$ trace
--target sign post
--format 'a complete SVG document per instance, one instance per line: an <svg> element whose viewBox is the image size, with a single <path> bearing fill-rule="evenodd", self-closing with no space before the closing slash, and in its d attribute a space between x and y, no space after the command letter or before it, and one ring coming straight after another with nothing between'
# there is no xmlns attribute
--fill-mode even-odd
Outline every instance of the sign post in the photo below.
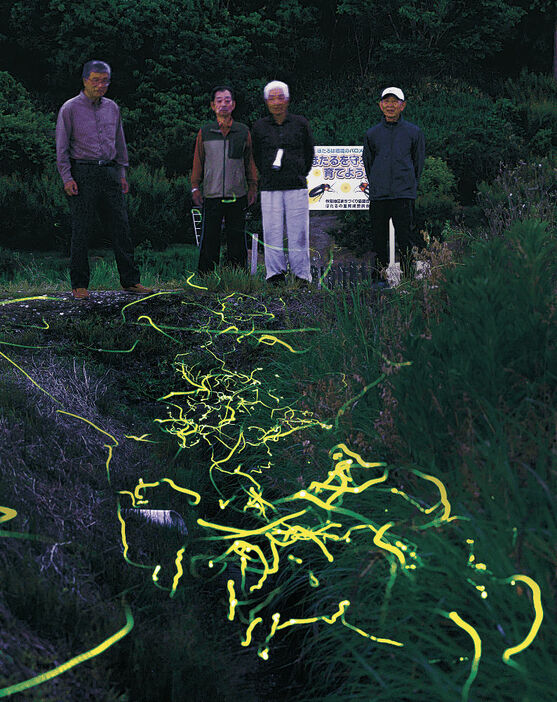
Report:
<svg viewBox="0 0 557 702"><path fill-rule="evenodd" d="M369 188L362 158L363 146L316 146L312 167L307 179L309 196L309 210L346 210L369 209Z"/></svg>

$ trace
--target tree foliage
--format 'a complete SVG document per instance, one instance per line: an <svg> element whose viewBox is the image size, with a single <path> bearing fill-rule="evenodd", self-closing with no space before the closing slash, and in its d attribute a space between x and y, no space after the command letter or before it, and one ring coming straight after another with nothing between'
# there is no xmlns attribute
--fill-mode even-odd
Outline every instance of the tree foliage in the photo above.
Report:
<svg viewBox="0 0 557 702"><path fill-rule="evenodd" d="M428 0L392 0L388 2L375 1L363 3L356 0L342 0L338 4L337 11L345 20L351 31L357 51L359 67L363 74L367 74L373 63L383 68L390 66L415 76L424 73L433 75L448 71L454 73L465 69L472 70L501 49L504 38L509 35L525 11L513 3L502 0L479 0L471 4L465 0L442 0L435 2Z"/></svg>
<svg viewBox="0 0 557 702"><path fill-rule="evenodd" d="M53 126L52 116L41 113L34 105L28 93L22 85L8 73L3 71L0 74L0 173L8 174L17 171L36 171L42 168L44 163L53 157L54 151L51 137Z"/></svg>

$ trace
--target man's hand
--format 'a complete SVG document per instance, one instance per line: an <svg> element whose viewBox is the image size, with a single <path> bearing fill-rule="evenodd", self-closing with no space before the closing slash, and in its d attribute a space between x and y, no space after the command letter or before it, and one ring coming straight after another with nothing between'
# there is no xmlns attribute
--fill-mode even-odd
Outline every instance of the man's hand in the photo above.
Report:
<svg viewBox="0 0 557 702"><path fill-rule="evenodd" d="M74 196L78 194L78 187L76 182L72 179L64 183L64 189L67 195L70 196Z"/></svg>
<svg viewBox="0 0 557 702"><path fill-rule="evenodd" d="M125 177L122 177L121 180L122 193L126 195L129 191L129 185Z"/></svg>
<svg viewBox="0 0 557 702"><path fill-rule="evenodd" d="M201 207L203 202L203 198L200 191L196 190L192 192L192 197L193 203L195 207Z"/></svg>
<svg viewBox="0 0 557 702"><path fill-rule="evenodd" d="M251 189L251 187L248 191L247 198L248 207L251 206L256 203L257 199L257 190L255 189Z"/></svg>

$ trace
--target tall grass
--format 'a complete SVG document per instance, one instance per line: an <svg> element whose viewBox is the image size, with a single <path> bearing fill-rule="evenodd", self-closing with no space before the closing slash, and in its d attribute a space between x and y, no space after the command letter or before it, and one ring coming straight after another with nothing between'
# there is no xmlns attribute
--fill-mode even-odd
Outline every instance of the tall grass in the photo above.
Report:
<svg viewBox="0 0 557 702"><path fill-rule="evenodd" d="M395 486L423 504L431 497L411 472L415 467L444 481L457 522L421 530L420 519L389 503L382 492L350 509L393 522L392 529L412 540L422 561L411 578L399 573L387 597L390 564L367 540L336 556L333 564L323 566L319 574L324 584L320 597L306 602L308 616L319 612L324 602L355 601L347 619L364 631L405 642L403 650L381 645L336 626L308 629L301 652L309 674L309 684L302 700L465 700L530 701L550 698L557 680L551 660L555 653L555 544L557 535L554 454L556 363L555 323L556 233L538 222L518 224L501 239L476 244L471 256L451 270L433 302L427 284L383 305L381 340L390 339L391 360L412 364L389 367L391 430L388 447L382 447L379 434L373 431L373 416L385 410L385 396L367 392L364 422L368 430L357 437L368 461L388 456L395 470ZM315 340L311 366L316 375L327 357L338 367L339 348L354 368L365 369L375 338L369 316L366 321L367 332L362 333L361 308L355 299L353 315L338 314L334 332ZM511 586L505 579L516 573L535 579L541 590L546 619L533 645L516 656L520 670L509 667L501 658L504 650L524 640L534 620L533 591L526 585ZM477 675L466 696L463 691L474 655L471 636L442 615L454 610L480 634L483 651ZM343 415L339 427L347 432L351 422ZM295 377L305 359L295 360ZM476 562L486 563L486 570L474 570ZM359 408L352 407L351 420L355 423ZM340 384L327 394L343 392ZM352 334L339 333L352 325Z"/></svg>
<svg viewBox="0 0 557 702"><path fill-rule="evenodd" d="M69 259L57 254L25 253L0 249L0 290L4 292L25 291L29 293L65 291L70 289L69 268ZM148 245L142 245L135 249L135 259L140 269L142 281L145 285L168 289L183 287L186 280L197 268L198 249L190 245L173 245L161 252L155 251ZM102 290L117 290L121 289L118 273L112 252L94 249L90 251L90 288Z"/></svg>

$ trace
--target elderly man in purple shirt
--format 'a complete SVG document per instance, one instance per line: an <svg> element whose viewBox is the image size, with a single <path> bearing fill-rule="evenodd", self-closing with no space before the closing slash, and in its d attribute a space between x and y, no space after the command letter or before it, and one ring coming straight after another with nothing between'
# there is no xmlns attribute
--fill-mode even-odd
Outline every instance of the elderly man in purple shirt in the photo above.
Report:
<svg viewBox="0 0 557 702"><path fill-rule="evenodd" d="M64 103L59 111L56 128L57 166L69 199L72 221L70 273L73 297L78 300L87 299L90 273L88 255L89 232L97 213L111 236L121 284L124 290L138 294L148 293L152 290L141 285L139 271L134 261L133 245L130 233L124 196L128 191L125 170L128 165L128 155L119 108L115 102L104 97L110 83L111 68L105 62L94 60L84 64L82 75L84 87L80 94Z"/></svg>

